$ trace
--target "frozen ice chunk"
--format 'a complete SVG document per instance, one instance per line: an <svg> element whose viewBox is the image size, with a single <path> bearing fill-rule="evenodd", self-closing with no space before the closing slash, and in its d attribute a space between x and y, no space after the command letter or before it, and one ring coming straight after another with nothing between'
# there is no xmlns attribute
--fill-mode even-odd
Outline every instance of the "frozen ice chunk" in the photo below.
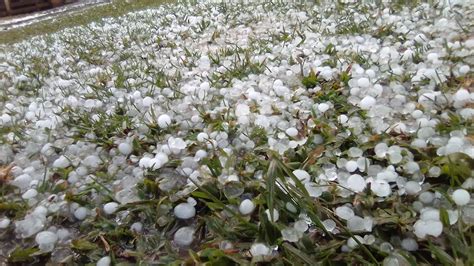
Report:
<svg viewBox="0 0 474 266"><path fill-rule="evenodd" d="M54 246L58 240L58 238L57 234L49 231L43 231L39 233L38 233L35 238L36 243L39 245L39 249L44 252L48 252L53 250Z"/></svg>
<svg viewBox="0 0 474 266"><path fill-rule="evenodd" d="M354 211L350 208L347 206L340 206L335 209L335 214L342 219L347 220L352 219L350 218L354 217Z"/></svg>
<svg viewBox="0 0 474 266"><path fill-rule="evenodd" d="M365 189L366 185L366 183L365 179L361 176L357 174L354 174L349 177L347 181L348 188L356 192L361 192Z"/></svg>
<svg viewBox="0 0 474 266"><path fill-rule="evenodd" d="M455 205L461 206L465 205L469 203L471 198L470 194L467 190L463 189L458 189L453 192L452 197L453 201L457 204Z"/></svg>
<svg viewBox="0 0 474 266"><path fill-rule="evenodd" d="M194 233L195 231L193 227L188 226L178 229L176 232L173 239L176 245L181 246L188 246L193 242L194 238Z"/></svg>
<svg viewBox="0 0 474 266"><path fill-rule="evenodd" d="M255 205L252 200L248 199L246 199L242 201L239 206L239 210L242 215L247 215L251 214L254 210L255 209Z"/></svg>
<svg viewBox="0 0 474 266"><path fill-rule="evenodd" d="M174 209L174 215L179 219L189 219L195 216L196 212L195 207L192 205L186 202L187 203L181 203L177 205Z"/></svg>
<svg viewBox="0 0 474 266"><path fill-rule="evenodd" d="M271 249L266 245L262 243L255 243L251 245L250 252L253 257L263 256L267 256L271 254Z"/></svg>

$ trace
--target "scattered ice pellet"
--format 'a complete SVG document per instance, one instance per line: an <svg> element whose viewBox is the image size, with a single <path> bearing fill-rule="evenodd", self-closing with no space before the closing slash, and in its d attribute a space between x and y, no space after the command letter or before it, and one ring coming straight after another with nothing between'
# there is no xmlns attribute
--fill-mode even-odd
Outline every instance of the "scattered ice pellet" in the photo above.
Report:
<svg viewBox="0 0 474 266"><path fill-rule="evenodd" d="M390 195L391 194L391 190L390 186L388 182L384 180L372 180L374 181L370 183L371 185L370 187L373 193L378 196L381 197L386 197Z"/></svg>
<svg viewBox="0 0 474 266"><path fill-rule="evenodd" d="M286 228L282 230L281 229L281 234L284 241L293 242L297 242L300 238L301 235L302 237L302 233L295 229L290 227L291 228Z"/></svg>
<svg viewBox="0 0 474 266"><path fill-rule="evenodd" d="M360 101L359 105L361 109L366 110L370 109L370 108L376 104L376 99L371 96L366 96Z"/></svg>
<svg viewBox="0 0 474 266"><path fill-rule="evenodd" d="M350 231L355 232L361 232L365 231L365 226L364 219L358 216L354 216L347 220L347 227Z"/></svg>
<svg viewBox="0 0 474 266"><path fill-rule="evenodd" d="M170 116L166 114L163 114L158 117L158 126L163 129L168 128L171 124L171 120Z"/></svg>
<svg viewBox="0 0 474 266"><path fill-rule="evenodd" d="M53 167L58 168L68 168L66 167L70 166L70 162L65 156L61 156L53 162Z"/></svg>
<svg viewBox="0 0 474 266"><path fill-rule="evenodd" d="M405 190L408 195L415 195L422 190L421 186L418 182L412 181L408 181L405 185Z"/></svg>
<svg viewBox="0 0 474 266"><path fill-rule="evenodd" d="M335 214L342 219L347 220L352 219L350 218L354 217L354 211L350 208L347 206L340 206L335 209Z"/></svg>
<svg viewBox="0 0 474 266"><path fill-rule="evenodd" d="M195 216L196 212L195 207L192 205L186 202L187 203L181 203L177 205L174 209L174 215L179 219L189 219Z"/></svg>
<svg viewBox="0 0 474 266"><path fill-rule="evenodd" d="M455 205L461 206L465 205L469 203L471 198L470 194L467 190L463 189L458 189L453 192L452 197L453 201L457 204Z"/></svg>
<svg viewBox="0 0 474 266"><path fill-rule="evenodd" d="M292 127L291 127L287 129L286 129L285 133L289 136L292 137L296 137L298 134L298 130L296 128Z"/></svg>
<svg viewBox="0 0 474 266"><path fill-rule="evenodd" d="M124 155L128 155L132 153L133 149L131 145L129 143L123 142L124 143L120 143L118 146L119 151Z"/></svg>
<svg viewBox="0 0 474 266"><path fill-rule="evenodd" d="M195 229L193 227L187 226L179 229L175 232L174 237L173 239L175 244L179 246L188 246L193 242L194 238Z"/></svg>
<svg viewBox="0 0 474 266"><path fill-rule="evenodd" d="M436 237L440 236L443 230L443 226L441 222L440 221L428 220L418 220L414 225L414 231L415 235L419 238L424 238L428 235Z"/></svg>
<svg viewBox="0 0 474 266"><path fill-rule="evenodd" d="M306 183L310 181L311 177L307 171L299 169L295 170L294 169L293 173L302 183Z"/></svg>
<svg viewBox="0 0 474 266"><path fill-rule="evenodd" d="M263 256L267 256L271 254L271 249L266 245L262 243L255 243L251 245L250 252L253 257Z"/></svg>
<svg viewBox="0 0 474 266"><path fill-rule="evenodd" d="M346 170L349 172L353 172L357 170L358 166L357 162L352 160L348 161L347 162L345 165Z"/></svg>
<svg viewBox="0 0 474 266"><path fill-rule="evenodd" d="M74 212L74 217L79 220L83 220L87 217L89 210L87 208L83 207L81 207L77 208Z"/></svg>
<svg viewBox="0 0 474 266"><path fill-rule="evenodd" d="M11 220L9 218L5 217L1 218L0 219L0 229L4 229L8 227L10 224Z"/></svg>
<svg viewBox="0 0 474 266"><path fill-rule="evenodd" d="M36 235L35 240L38 245L40 250L44 252L47 252L52 251L55 245L58 240L58 236L54 233L49 231L44 231L40 232Z"/></svg>
<svg viewBox="0 0 474 266"><path fill-rule="evenodd" d="M370 86L370 82L368 78L366 78L362 77L364 78L359 78L357 82L358 86L362 88L368 88Z"/></svg>
<svg viewBox="0 0 474 266"><path fill-rule="evenodd" d="M110 202L105 204L104 203L103 209L105 213L110 215L111 214L115 213L117 210L119 206L119 204L115 202Z"/></svg>
<svg viewBox="0 0 474 266"><path fill-rule="evenodd" d="M326 103L322 103L318 105L318 110L322 113L327 112L325 111L329 110L330 106Z"/></svg>
<svg viewBox="0 0 474 266"><path fill-rule="evenodd" d="M143 224L140 222L136 222L134 223L130 226L130 230L136 233L138 233L142 232L143 228Z"/></svg>
<svg viewBox="0 0 474 266"><path fill-rule="evenodd" d="M408 251L414 251L418 250L418 244L416 240L412 238L406 238L402 240L401 244L402 248Z"/></svg>
<svg viewBox="0 0 474 266"><path fill-rule="evenodd" d="M325 219L327 220L322 221L322 223L324 227L327 231L332 232L336 227L336 222L334 220L330 219Z"/></svg>
<svg viewBox="0 0 474 266"><path fill-rule="evenodd" d="M22 198L26 200L32 199L33 198L37 196L38 194L37 190L35 189L31 189L27 190L24 194L23 192Z"/></svg>
<svg viewBox="0 0 474 266"><path fill-rule="evenodd" d="M110 266L111 264L111 260L110 256L107 256L103 257L97 261L96 266Z"/></svg>
<svg viewBox="0 0 474 266"><path fill-rule="evenodd" d="M251 214L254 210L255 209L255 205L252 200L248 199L246 199L242 201L239 206L239 210L242 215L247 215Z"/></svg>
<svg viewBox="0 0 474 266"><path fill-rule="evenodd" d="M470 67L467 65L462 65L459 69L459 73L463 75L468 73L470 71Z"/></svg>
<svg viewBox="0 0 474 266"><path fill-rule="evenodd" d="M354 174L349 177L347 181L348 188L356 192L360 192L364 191L365 187L366 187L366 183L365 179L361 176L357 174Z"/></svg>

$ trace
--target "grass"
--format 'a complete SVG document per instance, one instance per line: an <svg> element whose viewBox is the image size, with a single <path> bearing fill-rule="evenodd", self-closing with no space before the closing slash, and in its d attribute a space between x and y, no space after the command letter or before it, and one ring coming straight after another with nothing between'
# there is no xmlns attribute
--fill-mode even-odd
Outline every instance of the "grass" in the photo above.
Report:
<svg viewBox="0 0 474 266"><path fill-rule="evenodd" d="M66 28L84 25L95 21L99 21L106 17L117 17L133 11L137 11L142 9L156 7L165 3L175 2L171 0L134 0L130 1L122 0L112 0L110 3L86 9L82 11L68 13L36 23L21 27L15 28L0 32L0 44L10 44L18 42L22 40L30 38L34 36L47 34L56 32Z"/></svg>

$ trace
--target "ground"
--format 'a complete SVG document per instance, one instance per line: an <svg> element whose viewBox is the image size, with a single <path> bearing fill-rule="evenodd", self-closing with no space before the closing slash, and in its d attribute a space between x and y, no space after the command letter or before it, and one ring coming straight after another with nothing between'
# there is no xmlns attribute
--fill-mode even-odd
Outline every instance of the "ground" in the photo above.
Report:
<svg viewBox="0 0 474 266"><path fill-rule="evenodd" d="M363 264L406 265L428 264L467 265L474 264L473 229L474 220L473 179L474 160L473 9L470 4L385 2L374 4L355 3L215 2L156 4L141 0L132 5L121 1L82 13L83 21L73 21L78 15L0 33L0 133L0 261L12 264L88 264L92 265L165 264L230 264L328 265Z"/></svg>

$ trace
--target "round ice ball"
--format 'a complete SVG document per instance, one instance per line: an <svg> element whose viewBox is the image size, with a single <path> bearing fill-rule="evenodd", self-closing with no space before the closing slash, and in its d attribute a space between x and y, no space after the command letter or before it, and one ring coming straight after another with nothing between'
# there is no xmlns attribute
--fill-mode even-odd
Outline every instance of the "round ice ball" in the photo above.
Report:
<svg viewBox="0 0 474 266"><path fill-rule="evenodd" d="M189 203L187 202L183 203L181 203L177 205L174 209L174 215L179 219L189 219L195 216L196 212L195 207Z"/></svg>
<svg viewBox="0 0 474 266"><path fill-rule="evenodd" d="M468 191L464 189L458 189L454 191L452 195L452 198L456 204L456 205L461 206L468 204L470 201L471 196L470 195Z"/></svg>
<svg viewBox="0 0 474 266"><path fill-rule="evenodd" d="M119 204L115 202L108 202L110 203L106 203L103 207L104 212L107 214L112 214L116 212L118 208Z"/></svg>
<svg viewBox="0 0 474 266"><path fill-rule="evenodd" d="M131 144L125 142L118 144L118 150L124 155L128 155L132 153L133 149Z"/></svg>
<svg viewBox="0 0 474 266"><path fill-rule="evenodd" d="M166 114L163 114L158 117L158 126L163 129L169 127L167 126L171 125L171 120L170 116Z"/></svg>
<svg viewBox="0 0 474 266"><path fill-rule="evenodd" d="M239 206L239 210L242 215L247 215L251 214L254 210L255 209L255 205L252 200L248 199L246 199L242 201Z"/></svg>

